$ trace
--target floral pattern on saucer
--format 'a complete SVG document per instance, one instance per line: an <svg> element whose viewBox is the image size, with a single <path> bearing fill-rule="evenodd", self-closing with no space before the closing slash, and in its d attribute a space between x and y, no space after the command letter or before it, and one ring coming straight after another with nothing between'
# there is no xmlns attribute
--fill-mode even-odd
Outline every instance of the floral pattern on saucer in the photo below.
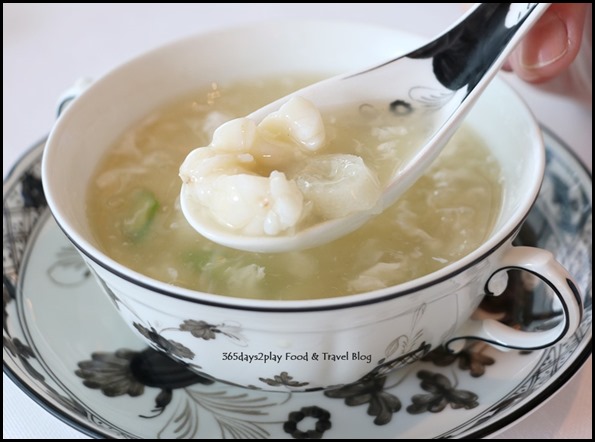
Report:
<svg viewBox="0 0 595 442"><path fill-rule="evenodd" d="M71 425L92 436L127 438L436 438L483 437L522 416L554 393L591 353L592 311L592 196L591 177L554 137L546 133L548 149L546 176L539 199L516 241L554 250L557 258L576 276L583 295L586 313L577 333L570 340L545 350L530 352L499 352L481 343L471 342L456 356L439 349L427 354L421 342L409 341L408 351L418 362L394 372L376 369L355 383L327 390L302 393L291 392L292 385L300 383L299 374L283 373L260 381L287 386L287 392L273 393L219 383L190 371L183 363L174 362L155 349L147 347L124 325L84 264L48 214L40 178L41 143L18 163L4 184L3 245L4 252L3 317L4 371L42 405ZM522 273L511 273L506 294L484 300L478 314L491 316L511 325L533 330L550 327L559 317L556 304L545 286ZM241 332L229 324L211 324L203 317L182 322L179 328L198 339L211 340L221 338L241 341ZM139 331L153 337L157 349L176 343L161 340L159 326L138 325ZM386 364L399 364L387 356Z"/></svg>

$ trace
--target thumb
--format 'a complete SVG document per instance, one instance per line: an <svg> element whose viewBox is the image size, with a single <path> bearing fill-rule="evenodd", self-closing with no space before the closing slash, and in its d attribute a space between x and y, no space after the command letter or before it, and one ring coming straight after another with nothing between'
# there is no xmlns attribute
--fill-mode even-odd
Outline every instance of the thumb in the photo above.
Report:
<svg viewBox="0 0 595 442"><path fill-rule="evenodd" d="M577 56L581 43L586 16L589 4L585 3L555 3L548 9L521 42L509 58L508 65L519 77L526 81L534 83L541 83L556 77L567 69Z"/></svg>

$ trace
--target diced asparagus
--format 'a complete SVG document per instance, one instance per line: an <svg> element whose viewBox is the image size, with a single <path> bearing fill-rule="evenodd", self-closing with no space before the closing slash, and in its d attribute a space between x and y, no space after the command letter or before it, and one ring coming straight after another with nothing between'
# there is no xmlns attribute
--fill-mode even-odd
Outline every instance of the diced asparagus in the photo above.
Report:
<svg viewBox="0 0 595 442"><path fill-rule="evenodd" d="M143 238L149 230L159 207L159 203L154 195L150 190L144 189L137 189L130 197L127 215L124 217L122 225L123 234L133 242L137 242Z"/></svg>

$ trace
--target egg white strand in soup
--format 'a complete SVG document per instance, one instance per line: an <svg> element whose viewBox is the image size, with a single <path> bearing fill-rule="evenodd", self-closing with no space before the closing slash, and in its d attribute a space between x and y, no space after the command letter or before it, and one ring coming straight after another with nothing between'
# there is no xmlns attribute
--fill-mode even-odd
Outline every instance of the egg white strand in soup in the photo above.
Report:
<svg viewBox="0 0 595 442"><path fill-rule="evenodd" d="M229 296L285 300L335 297L378 289L414 279L448 265L474 250L489 236L502 202L500 167L485 144L469 127L462 127L427 172L392 206L353 233L331 243L308 250L274 254L244 252L220 246L199 235L188 223L179 207L180 178L197 185L194 194L208 203L215 214L249 232L287 232L319 219L336 217L376 199L379 187L406 161L424 127L417 127L415 119L395 115L367 105L353 113L342 110L321 115L323 124L307 108L282 110L261 126L239 117L321 78L313 74L241 82L223 86L214 84L158 109L124 134L105 155L88 190L88 216L99 247L113 259L141 273L173 285ZM304 126L293 130L291 115L300 115L301 110L309 118ZM229 202L235 198L247 201L240 211ZM352 197L357 203L343 203Z"/></svg>
<svg viewBox="0 0 595 442"><path fill-rule="evenodd" d="M381 188L377 177L357 155L329 154L321 158L317 156L327 145L326 129L320 111L306 99L296 96L267 116L258 125L248 118L238 118L225 123L216 129L210 145L196 149L190 153L180 168L180 177L189 190L183 194L197 201L186 216L199 223L202 216L209 215L222 226L249 236L290 234L317 221L346 216L354 212L368 210L376 206L381 194Z"/></svg>

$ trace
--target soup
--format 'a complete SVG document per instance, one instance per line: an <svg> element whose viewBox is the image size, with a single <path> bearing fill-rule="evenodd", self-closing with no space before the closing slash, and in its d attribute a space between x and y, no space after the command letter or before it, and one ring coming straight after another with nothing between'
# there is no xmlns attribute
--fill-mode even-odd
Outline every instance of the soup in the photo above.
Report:
<svg viewBox="0 0 595 442"><path fill-rule="evenodd" d="M226 296L287 300L336 297L383 288L414 279L439 269L463 257L479 246L490 233L501 205L502 194L500 167L483 141L468 127L462 127L429 170L397 203L350 235L323 246L307 250L277 254L259 254L234 250L215 244L201 236L189 226L179 207L180 181L179 170L187 155L198 146L207 146L216 128L227 121L248 114L253 110L315 80L315 76L297 79L277 78L226 85L215 84L158 109L125 133L112 147L99 165L88 191L88 215L95 238L102 250L113 259L138 272L173 285ZM382 183L406 160L422 130L410 117L377 111L373 106L365 106L355 115L335 113L324 115L324 121L331 139L327 151L358 156ZM334 199L319 191L316 196L329 205Z"/></svg>

